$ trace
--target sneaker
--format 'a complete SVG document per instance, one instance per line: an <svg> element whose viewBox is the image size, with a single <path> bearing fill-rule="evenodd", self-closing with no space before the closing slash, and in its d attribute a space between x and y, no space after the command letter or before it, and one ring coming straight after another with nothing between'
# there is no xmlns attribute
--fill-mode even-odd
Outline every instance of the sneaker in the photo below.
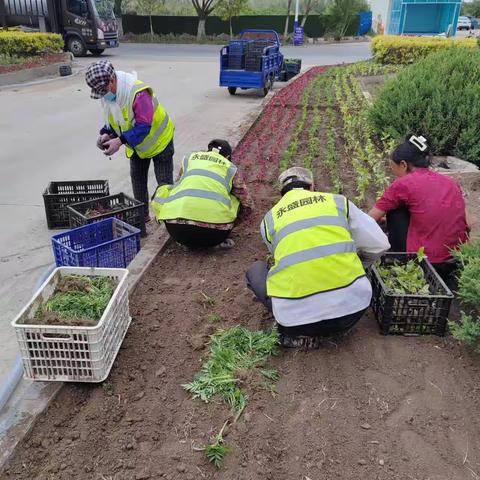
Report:
<svg viewBox="0 0 480 480"><path fill-rule="evenodd" d="M288 348L297 348L309 350L318 349L320 346L320 337L301 336L297 336L293 337L286 335L281 335L280 342L283 347Z"/></svg>
<svg viewBox="0 0 480 480"><path fill-rule="evenodd" d="M226 249L230 249L234 247L235 245L235 243L233 239L228 238L220 244L218 246L219 248Z"/></svg>

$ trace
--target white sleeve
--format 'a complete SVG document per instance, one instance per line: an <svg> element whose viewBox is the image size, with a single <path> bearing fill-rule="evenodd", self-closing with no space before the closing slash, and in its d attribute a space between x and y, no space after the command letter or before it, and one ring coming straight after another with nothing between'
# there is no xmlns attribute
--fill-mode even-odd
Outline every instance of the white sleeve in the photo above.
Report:
<svg viewBox="0 0 480 480"><path fill-rule="evenodd" d="M267 237L265 229L265 222L262 220L260 227L260 230L262 238L268 249L271 254L272 252L272 245L267 239Z"/></svg>
<svg viewBox="0 0 480 480"><path fill-rule="evenodd" d="M387 237L375 220L367 214L363 212L350 201L349 202L349 222L350 230L358 252L360 253L371 254L379 256L390 248L390 245Z"/></svg>

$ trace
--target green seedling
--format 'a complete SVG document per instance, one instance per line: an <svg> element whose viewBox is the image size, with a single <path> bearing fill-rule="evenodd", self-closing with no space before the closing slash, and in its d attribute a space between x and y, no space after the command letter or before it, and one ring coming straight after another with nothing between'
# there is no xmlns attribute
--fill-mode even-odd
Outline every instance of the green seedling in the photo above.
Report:
<svg viewBox="0 0 480 480"><path fill-rule="evenodd" d="M208 321L211 323L218 323L222 321L223 321L223 317L217 314L209 314L208 317Z"/></svg>
<svg viewBox="0 0 480 480"><path fill-rule="evenodd" d="M209 296L202 292L200 292L202 296L201 300L200 300L203 305L206 306L212 307L215 306L216 302L216 300L212 297Z"/></svg>
<svg viewBox="0 0 480 480"><path fill-rule="evenodd" d="M227 420L221 430L216 436L212 438L212 442L204 448L204 452L208 460L213 463L216 468L219 469L223 466L224 459L231 450L225 443L223 437L223 432L229 421Z"/></svg>

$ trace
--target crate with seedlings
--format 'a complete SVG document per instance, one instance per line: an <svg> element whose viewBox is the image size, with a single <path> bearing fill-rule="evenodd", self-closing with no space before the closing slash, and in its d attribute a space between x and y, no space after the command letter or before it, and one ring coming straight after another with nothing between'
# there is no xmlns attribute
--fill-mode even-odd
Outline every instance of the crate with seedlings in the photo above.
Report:
<svg viewBox="0 0 480 480"><path fill-rule="evenodd" d="M370 271L373 293L371 305L379 325L382 334L408 334L413 335L428 334L445 335L448 316L453 295L427 259L422 250L418 254L390 253L385 254L382 258Z"/></svg>
<svg viewBox="0 0 480 480"><path fill-rule="evenodd" d="M90 224L108 218L114 217L139 229L143 236L146 232L145 225L144 207L143 203L134 199L123 193L109 196L100 199L73 204L68 207L70 218L70 227L74 228Z"/></svg>
<svg viewBox="0 0 480 480"><path fill-rule="evenodd" d="M91 200L103 197L109 195L109 186L107 180L87 180L83 181L72 181L50 182L43 194L48 229L65 228L69 228L69 212L67 207L72 204Z"/></svg>
<svg viewBox="0 0 480 480"><path fill-rule="evenodd" d="M109 373L130 323L127 279L128 271L123 269L60 267L53 272L40 288L29 303L12 323L15 330L24 366L25 377L35 380L90 382L102 382Z"/></svg>

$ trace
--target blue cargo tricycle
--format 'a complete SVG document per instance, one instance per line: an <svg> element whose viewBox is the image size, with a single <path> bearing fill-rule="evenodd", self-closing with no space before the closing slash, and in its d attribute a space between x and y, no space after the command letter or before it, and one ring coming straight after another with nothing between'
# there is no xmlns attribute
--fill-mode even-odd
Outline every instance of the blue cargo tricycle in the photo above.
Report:
<svg viewBox="0 0 480 480"><path fill-rule="evenodd" d="M242 31L238 40L233 40L221 49L220 56L220 87L227 87L230 94L234 95L238 89L261 89L265 97L271 89L275 81L279 79L283 66L284 58L280 50L280 37L274 30L247 29Z"/></svg>

